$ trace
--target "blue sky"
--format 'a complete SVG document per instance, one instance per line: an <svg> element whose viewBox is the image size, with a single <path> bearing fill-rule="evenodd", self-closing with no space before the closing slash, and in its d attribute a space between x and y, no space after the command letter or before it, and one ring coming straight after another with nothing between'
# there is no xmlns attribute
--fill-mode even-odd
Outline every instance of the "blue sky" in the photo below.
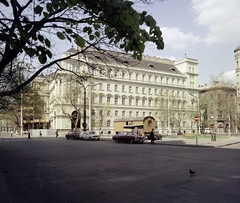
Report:
<svg viewBox="0 0 240 203"><path fill-rule="evenodd" d="M162 2L157 2L144 8L138 8L147 10L156 20L162 31L165 44L164 50L157 50L153 45L149 44L146 46L145 55L156 56L163 58L168 58L173 60L177 60L185 56L199 60L199 85L211 82L211 76L217 76L221 73L225 72L227 77L235 83L235 67L234 50L240 43L240 0L166 0Z"/></svg>

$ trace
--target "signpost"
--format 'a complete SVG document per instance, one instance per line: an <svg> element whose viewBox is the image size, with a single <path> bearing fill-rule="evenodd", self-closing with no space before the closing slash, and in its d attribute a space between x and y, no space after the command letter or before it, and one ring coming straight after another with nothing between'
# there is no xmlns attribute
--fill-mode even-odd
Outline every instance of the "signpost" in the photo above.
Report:
<svg viewBox="0 0 240 203"><path fill-rule="evenodd" d="M195 122L199 123L197 122L199 122L199 117L197 116L194 117ZM196 133L196 145L198 145L198 135ZM199 127L199 126L198 125L198 127Z"/></svg>

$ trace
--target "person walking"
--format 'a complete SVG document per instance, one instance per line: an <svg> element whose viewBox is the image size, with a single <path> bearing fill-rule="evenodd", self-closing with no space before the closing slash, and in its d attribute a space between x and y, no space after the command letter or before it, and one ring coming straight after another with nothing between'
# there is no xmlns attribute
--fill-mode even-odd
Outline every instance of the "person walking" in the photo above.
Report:
<svg viewBox="0 0 240 203"><path fill-rule="evenodd" d="M42 135L41 130L40 132L40 138Z"/></svg>
<svg viewBox="0 0 240 203"><path fill-rule="evenodd" d="M154 129L152 129L152 131L150 133L150 137L151 141L150 144L154 144Z"/></svg>
<svg viewBox="0 0 240 203"><path fill-rule="evenodd" d="M31 140L30 132L28 130L28 138L26 138Z"/></svg>
<svg viewBox="0 0 240 203"><path fill-rule="evenodd" d="M58 136L58 130L56 130L56 139Z"/></svg>

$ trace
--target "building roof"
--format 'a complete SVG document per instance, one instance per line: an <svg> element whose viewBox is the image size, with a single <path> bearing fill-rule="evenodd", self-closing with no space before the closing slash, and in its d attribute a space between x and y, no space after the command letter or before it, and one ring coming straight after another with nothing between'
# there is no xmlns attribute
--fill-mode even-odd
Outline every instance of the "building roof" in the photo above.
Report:
<svg viewBox="0 0 240 203"><path fill-rule="evenodd" d="M234 51L235 52L239 51L240 49L240 43Z"/></svg>
<svg viewBox="0 0 240 203"><path fill-rule="evenodd" d="M171 74L175 74L182 75L182 74L173 63L175 62L168 59L162 59L160 58L143 55L143 60L139 61L133 58L131 55L119 52L110 51L99 49L101 50L97 50L92 48L89 48L83 52L83 56L90 59L95 60L99 60L107 64L108 63L115 63L124 64L129 67L134 67L145 70L145 72L147 68L150 71L165 72ZM69 49L65 52L75 53L78 51L73 47Z"/></svg>

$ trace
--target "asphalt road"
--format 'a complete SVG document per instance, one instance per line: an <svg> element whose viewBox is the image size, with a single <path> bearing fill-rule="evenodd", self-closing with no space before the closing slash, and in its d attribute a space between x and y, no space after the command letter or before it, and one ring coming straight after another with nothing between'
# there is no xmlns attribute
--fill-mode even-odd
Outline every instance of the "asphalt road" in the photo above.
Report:
<svg viewBox="0 0 240 203"><path fill-rule="evenodd" d="M215 203L239 202L240 198L240 153L239 149L222 148L209 148L176 146L152 145L147 143L139 144L116 143L112 141L95 141L67 140L63 138L36 138L31 140L21 139L0 139L0 168L2 181L5 185L8 196L1 203L118 203L136 203L157 202L170 203L174 202ZM189 173L189 168L198 172L193 177Z"/></svg>

